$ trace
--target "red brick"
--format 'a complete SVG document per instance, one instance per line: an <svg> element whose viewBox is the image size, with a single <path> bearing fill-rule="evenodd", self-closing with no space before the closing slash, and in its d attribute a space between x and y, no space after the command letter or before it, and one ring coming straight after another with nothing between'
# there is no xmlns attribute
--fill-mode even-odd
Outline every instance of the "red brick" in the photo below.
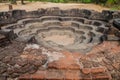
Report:
<svg viewBox="0 0 120 80"><path fill-rule="evenodd" d="M111 78L111 76L106 73L100 73L96 74L92 74L92 79L95 80L101 79L102 80L110 80Z"/></svg>
<svg viewBox="0 0 120 80"><path fill-rule="evenodd" d="M65 80L82 80L82 78L79 70L67 70L65 73Z"/></svg>
<svg viewBox="0 0 120 80"><path fill-rule="evenodd" d="M105 69L107 68L103 67L93 67L95 68L91 68L91 73L100 73L105 72Z"/></svg>
<svg viewBox="0 0 120 80"><path fill-rule="evenodd" d="M81 74L82 80L92 80L92 78L91 74Z"/></svg>
<svg viewBox="0 0 120 80"><path fill-rule="evenodd" d="M91 73L91 69L89 68L83 68L82 71L83 74L87 74Z"/></svg>
<svg viewBox="0 0 120 80"><path fill-rule="evenodd" d="M67 62L57 61L53 61L55 62L48 63L48 68L51 69L67 69L76 70L80 70L80 66L78 64L70 62L71 63Z"/></svg>
<svg viewBox="0 0 120 80"><path fill-rule="evenodd" d="M27 74L29 75L26 75L19 77L19 80L28 80L33 79L37 80L37 79L41 80L45 79L46 71L39 71L39 73L31 75Z"/></svg>
<svg viewBox="0 0 120 80"><path fill-rule="evenodd" d="M51 69L53 70L47 70L46 75L46 79L49 80L63 80L64 78L64 71L59 70L55 70Z"/></svg>

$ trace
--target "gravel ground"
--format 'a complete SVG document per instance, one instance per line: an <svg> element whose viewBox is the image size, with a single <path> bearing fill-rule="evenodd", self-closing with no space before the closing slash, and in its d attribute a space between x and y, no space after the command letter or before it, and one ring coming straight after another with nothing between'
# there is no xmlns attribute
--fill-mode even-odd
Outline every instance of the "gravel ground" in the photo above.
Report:
<svg viewBox="0 0 120 80"><path fill-rule="evenodd" d="M47 8L54 7L58 7L62 9L68 9L75 8L86 9L95 10L101 12L103 10L105 10L109 8L102 7L98 5L92 4L86 4L78 3L80 4L74 3L57 3L43 2L25 2L26 4L25 5L21 5L20 2L17 2L17 5L13 5L13 9L24 9L28 11L37 10L39 8ZM0 11L8 11L8 7L9 3L0 3Z"/></svg>

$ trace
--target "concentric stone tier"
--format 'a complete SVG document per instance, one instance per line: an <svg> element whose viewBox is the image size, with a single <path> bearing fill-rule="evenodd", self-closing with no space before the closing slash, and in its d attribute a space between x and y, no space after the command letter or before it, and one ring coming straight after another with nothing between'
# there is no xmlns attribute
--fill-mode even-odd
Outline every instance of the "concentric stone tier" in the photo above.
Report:
<svg viewBox="0 0 120 80"><path fill-rule="evenodd" d="M119 41L120 39L119 35L120 31L114 27L112 23L114 18L120 18L120 11L107 11L97 12L92 10L80 9L60 10L59 8L53 7L55 8L41 9L34 11L27 12L24 10L16 10L5 12L0 12L0 35L0 49L0 80L113 80L120 80L120 44L116 41ZM1 45L5 45L2 48Z"/></svg>
<svg viewBox="0 0 120 80"><path fill-rule="evenodd" d="M107 33L108 29L108 27L106 27L104 22L95 20L90 20L83 18L73 17L69 17L51 16L42 16L44 17L36 18L31 18L20 20L17 23L2 27L4 28L2 29L13 29L14 31L18 36L18 40L21 40L26 41L30 39L33 35L37 39L38 43L46 47L52 48L56 50L67 50L75 52L81 52L81 51L85 53L91 50L94 45L96 45L101 42L100 39L104 34L105 33Z"/></svg>

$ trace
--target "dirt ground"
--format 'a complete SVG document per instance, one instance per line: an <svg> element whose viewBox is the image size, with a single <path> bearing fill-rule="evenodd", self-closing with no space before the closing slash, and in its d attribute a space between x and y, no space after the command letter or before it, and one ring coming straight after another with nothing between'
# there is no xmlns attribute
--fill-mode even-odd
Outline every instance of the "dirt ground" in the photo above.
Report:
<svg viewBox="0 0 120 80"><path fill-rule="evenodd" d="M88 4L78 3L80 4L74 3L57 3L43 2L25 2L26 4L25 5L21 5L20 2L17 2L17 5L13 5L13 9L24 9L28 11L37 10L39 8L47 8L54 7L58 7L62 9L69 9L73 8L86 9L95 10L101 12L103 10L107 10L110 8L106 8L98 5L92 4ZM0 3L0 11L8 11L9 7L8 9L8 5L11 3Z"/></svg>

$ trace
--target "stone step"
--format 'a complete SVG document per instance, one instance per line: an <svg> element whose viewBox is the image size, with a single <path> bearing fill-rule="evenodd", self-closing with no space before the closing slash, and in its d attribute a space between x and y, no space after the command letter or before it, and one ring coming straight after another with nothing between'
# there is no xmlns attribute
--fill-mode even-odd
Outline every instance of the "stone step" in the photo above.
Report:
<svg viewBox="0 0 120 80"><path fill-rule="evenodd" d="M92 68L94 69L89 69L75 70L64 70L50 69L36 72L35 74L30 74L32 75L27 74L20 77L19 76L19 80L110 80L111 78L111 77L107 71L104 70L106 69L100 68Z"/></svg>
<svg viewBox="0 0 120 80"><path fill-rule="evenodd" d="M8 43L10 42L5 36L0 34L0 47L4 46Z"/></svg>

